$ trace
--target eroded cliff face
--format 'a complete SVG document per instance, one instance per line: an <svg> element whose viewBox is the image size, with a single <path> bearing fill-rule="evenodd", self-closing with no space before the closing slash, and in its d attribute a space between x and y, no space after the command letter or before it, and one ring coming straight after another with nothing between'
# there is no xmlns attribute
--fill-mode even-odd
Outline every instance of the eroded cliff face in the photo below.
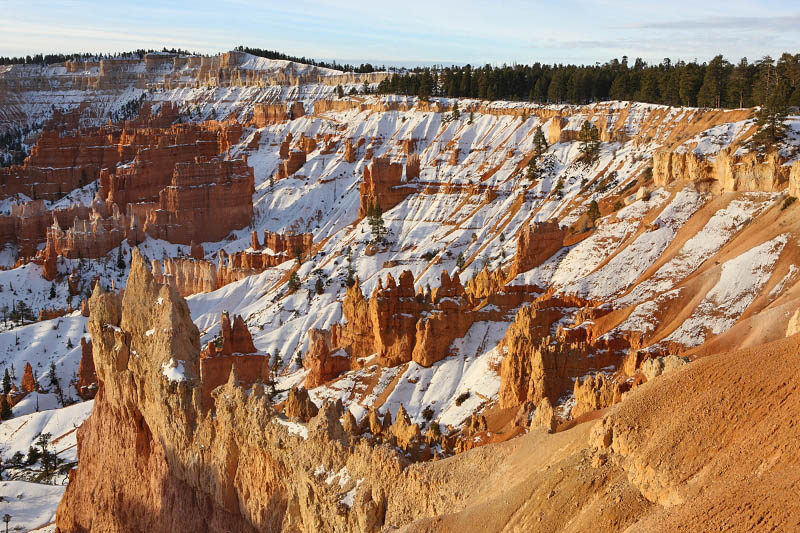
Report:
<svg viewBox="0 0 800 533"><path fill-rule="evenodd" d="M193 241L201 242L221 240L233 230L246 227L253 218L252 195L254 188L253 170L244 159L202 161L198 158L192 163L176 163L171 185L159 191L159 200L154 209L149 212L144 223L144 231L152 237L182 244L189 244ZM216 213L224 213L224 217L218 217L218 224L206 224L210 220L216 217Z"/></svg>
<svg viewBox="0 0 800 533"><path fill-rule="evenodd" d="M776 152L771 152L765 155L750 153L743 155L735 155L735 146L720 151L711 161L692 152L658 151L653 154L653 175L655 184L661 186L670 185L676 182L691 182L714 193L720 193L740 191L756 191L771 192L785 188L790 179L790 167L783 165L788 161Z"/></svg>
<svg viewBox="0 0 800 533"><path fill-rule="evenodd" d="M101 258L126 240L133 246L143 241L146 233L181 244L221 239L231 231L247 226L252 220L253 174L245 159L227 160L219 156L240 140L242 128L238 123L210 121L200 124L172 124L178 117L177 106L164 103L155 113L149 104L144 104L137 119L90 129L76 127L76 121L57 116L46 124L30 155L22 165L0 169L3 197L23 193L30 197L56 201L72 191L85 188L97 181L97 193L92 204L47 209L42 199L11 207L10 216L0 216L0 243L17 245L19 258L31 258L40 244L46 243L46 251L35 260L44 265L45 278L52 281L57 275L56 257L91 259ZM219 223L212 225L200 223L213 215Z"/></svg>
<svg viewBox="0 0 800 533"><path fill-rule="evenodd" d="M80 467L72 472L70 484L57 512L57 530L64 532L96 530L117 531L141 530L166 531L194 527L203 530L269 531L379 531L387 524L404 524L420 516L443 511L451 498L432 490L420 472L407 472L409 462L397 448L375 445L380 436L363 439L344 431L341 421L342 409L326 404L307 424L290 421L277 414L262 384L257 383L246 389L240 383L234 366L227 383L213 392L213 404L203 407L199 333L191 321L186 303L172 288L155 283L142 257L134 250L131 273L124 296L103 291L99 283L89 302L95 364L99 385L92 414L78 431ZM387 438L409 452L423 437L401 411Z"/></svg>
<svg viewBox="0 0 800 533"><path fill-rule="evenodd" d="M313 247L313 235L309 233L296 235L290 234L279 234L267 231L264 235L264 250L256 232L251 233L251 247L254 251L246 250L227 253L223 250L219 251L216 266L212 261L204 259L200 249L191 257L170 258L152 261L153 274L156 282L174 287L183 296L213 291L227 285L277 266L293 259L301 258L310 253Z"/></svg>

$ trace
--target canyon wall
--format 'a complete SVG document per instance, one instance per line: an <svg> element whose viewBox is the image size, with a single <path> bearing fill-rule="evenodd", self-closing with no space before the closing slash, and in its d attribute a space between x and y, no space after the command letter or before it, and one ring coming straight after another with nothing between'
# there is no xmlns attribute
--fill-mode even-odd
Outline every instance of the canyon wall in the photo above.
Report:
<svg viewBox="0 0 800 533"><path fill-rule="evenodd" d="M194 162L176 163L170 186L160 191L158 205L148 214L143 230L152 237L180 244L221 240L234 230L249 226L253 216L252 195L254 191L254 180L253 169L247 165L246 159L201 161L198 157ZM214 218L215 224L206 224Z"/></svg>

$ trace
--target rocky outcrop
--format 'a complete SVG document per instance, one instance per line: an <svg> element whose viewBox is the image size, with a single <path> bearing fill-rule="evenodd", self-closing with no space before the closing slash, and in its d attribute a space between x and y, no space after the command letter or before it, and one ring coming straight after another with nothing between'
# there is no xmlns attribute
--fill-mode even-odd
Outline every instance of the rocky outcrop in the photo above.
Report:
<svg viewBox="0 0 800 533"><path fill-rule="evenodd" d="M477 300L488 298L503 291L505 287L506 280L508 276L502 269L492 270L484 268L473 277L468 280L465 289L466 292L472 299Z"/></svg>
<svg viewBox="0 0 800 533"><path fill-rule="evenodd" d="M62 308L51 309L45 308L41 309L38 316L38 321L49 320L61 317L67 314L72 312L71 305L68 309Z"/></svg>
<svg viewBox="0 0 800 533"><path fill-rule="evenodd" d="M454 339L464 337L476 318L476 314L471 312L470 306L466 298L464 289L457 277L451 279L445 270L441 273L441 286L433 290L432 299L435 308L418 320L416 326L416 336L412 356L413 361L425 367L429 367L435 363L440 361L449 355L449 348Z"/></svg>
<svg viewBox="0 0 800 533"><path fill-rule="evenodd" d="M529 426L531 429L540 428L545 428L546 431L551 432L556 429L556 419L554 411L549 399L545 397L539 403L536 407Z"/></svg>
<svg viewBox="0 0 800 533"><path fill-rule="evenodd" d="M450 158L448 162L451 166L453 166L458 165L459 161L460 153L460 149L457 147L453 147L451 151Z"/></svg>
<svg viewBox="0 0 800 533"><path fill-rule="evenodd" d="M264 236L263 245L271 250L276 254L284 253L289 254L292 258L296 257L298 250L302 256L308 254L311 250L313 246L313 233L294 234L288 233L277 233L264 230ZM261 245L257 235L252 235L253 243L259 247L255 249L260 249Z"/></svg>
<svg viewBox="0 0 800 533"><path fill-rule="evenodd" d="M58 273L57 263L58 255L55 249L54 241L48 239L44 252L42 267L42 275L45 280L52 281L57 277Z"/></svg>
<svg viewBox="0 0 800 533"><path fill-rule="evenodd" d="M520 286L519 294L501 292L476 295L474 286L472 294L465 290L458 276L451 277L444 269L441 273L440 285L429 293L415 292L413 274L405 270L397 281L390 274L385 281L379 280L376 288L368 299L364 297L357 278L354 285L348 288L342 306L345 322L332 328L330 337L334 342L329 349L342 348L350 357L351 367L355 368L359 359L376 354L378 363L384 366L395 366L413 361L427 368L450 355L450 346L455 339L463 337L474 323L481 320L498 320L504 311L518 306L531 297L526 286Z"/></svg>
<svg viewBox="0 0 800 533"><path fill-rule="evenodd" d="M396 282L390 273L387 277L385 287L381 280L370 298L369 312L373 330L374 340L374 349L378 354L379 360L383 366L395 366L411 360L416 338L416 326L420 311L420 307L415 298L414 281L413 274L409 271L404 271Z"/></svg>
<svg viewBox="0 0 800 533"><path fill-rule="evenodd" d="M252 339L246 324L240 315L235 315L232 323L229 315L226 311L221 314L221 329L220 334L217 340L208 343L200 356L205 357L228 356L236 354L246 354L255 353L258 351L253 344Z"/></svg>
<svg viewBox="0 0 800 533"><path fill-rule="evenodd" d="M421 164L419 156L415 154L410 154L407 159L405 167L406 171L406 182L411 181L419 178L421 168Z"/></svg>
<svg viewBox="0 0 800 533"><path fill-rule="evenodd" d="M352 139L348 139L345 141L344 160L351 164L355 162L356 154L355 148L353 144Z"/></svg>
<svg viewBox="0 0 800 533"><path fill-rule="evenodd" d="M800 332L800 310L796 310L792 315L787 325L786 338Z"/></svg>
<svg viewBox="0 0 800 533"><path fill-rule="evenodd" d="M252 217L252 171L245 162L205 161L227 150L241 138L242 128L239 124L213 121L197 124L170 124L177 118L177 107L165 103L155 115L146 105L138 119L120 124L110 124L90 130L78 129L78 120L53 121L46 126L24 166L0 170L0 180L5 194L25 193L30 196L55 200L74 189L99 179L99 193L92 207L78 205L49 212L40 201L13 207L10 216L0 216L0 242L17 244L20 258L31 257L39 244L52 241L36 261L43 265L43 275L51 281L57 274L57 255L72 258L100 258L126 239L134 246L144 239L145 224L152 236L184 244L197 240L220 240L222 234L249 224ZM217 210L225 213L221 225L199 224ZM209 179L219 175L219 183ZM210 232L198 228L211 228Z"/></svg>
<svg viewBox="0 0 800 533"><path fill-rule="evenodd" d="M783 166L783 161L777 152L772 152L763 157L753 153L740 156L733 155L729 149L723 149L714 159L714 170L713 175L719 183L720 192L753 191L764 191L771 192L780 190L785 187L789 177L789 169Z"/></svg>
<svg viewBox="0 0 800 533"><path fill-rule="evenodd" d="M47 242L45 252L45 261L54 254L71 259L94 259L104 257L113 249L119 247L126 238L135 243L137 236L137 226L125 216L119 213L115 206L110 217L102 218L97 211L93 211L88 219L75 219L70 227L66 231L62 229L57 220L47 229Z"/></svg>
<svg viewBox="0 0 800 533"><path fill-rule="evenodd" d="M59 128L45 128L23 165L0 168L0 183L4 195L25 194L34 199L57 200L73 189L84 186L97 179L101 168L115 165L119 160L119 154L115 146L120 132L107 126L93 131L64 131Z"/></svg>
<svg viewBox="0 0 800 533"><path fill-rule="evenodd" d="M213 391L228 381L234 374L236 383L249 387L257 382L265 383L269 374L269 355L258 352L254 345L247 326L241 316L235 315L232 323L228 313L224 311L221 315L221 328L220 337L214 341L208 343L200 355L200 375L202 386L203 406L207 409L213 405Z"/></svg>
<svg viewBox="0 0 800 533"><path fill-rule="evenodd" d="M221 286L218 283L217 268L212 262L186 258L169 258L164 260L153 260L152 265L153 276L157 283L170 286L183 296L214 291Z"/></svg>
<svg viewBox="0 0 800 533"><path fill-rule="evenodd" d="M107 169L100 173L100 184L99 197L109 205L116 204L124 212L129 204L158 202L160 191L170 185L176 165L180 163L190 163L199 157L205 159L214 157L224 151L224 147L236 142L241 134L241 129L229 129L215 122L199 124L183 124L175 125L168 129L138 129L123 132L120 141L119 151L125 155L126 164L121 167Z"/></svg>
<svg viewBox="0 0 800 533"><path fill-rule="evenodd" d="M523 227L518 234L516 251L509 278L513 278L518 274L529 270L540 265L561 248L567 235L567 228L561 228L557 222L536 222Z"/></svg>
<svg viewBox="0 0 800 533"><path fill-rule="evenodd" d="M373 206L377 206L384 212L395 206L405 199L414 189L409 186L403 186L403 166L398 163L392 163L388 158L376 158L371 161L369 165L365 166L363 172L363 180L360 186L360 204L358 218L363 218L367 216L369 209Z"/></svg>
<svg viewBox="0 0 800 533"><path fill-rule="evenodd" d="M26 362L20 388L23 393L27 393L34 392L38 386L36 380L34 376L32 367L29 362Z"/></svg>
<svg viewBox="0 0 800 533"><path fill-rule="evenodd" d="M290 150L287 155L287 159L283 159L279 162L278 169L275 175L276 180L284 179L296 173L306 162L306 152L299 150Z"/></svg>
<svg viewBox="0 0 800 533"><path fill-rule="evenodd" d="M641 371L648 382L663 374L671 371L689 362L689 358L684 356L678 356L669 354L670 355L651 358L647 359L641 366Z"/></svg>
<svg viewBox="0 0 800 533"><path fill-rule="evenodd" d="M620 357L615 351L604 349L593 351L592 346L576 335L576 331L560 328L551 332L552 324L563 316L565 301L544 299L521 308L502 341L507 353L501 364L501 383L499 397L501 407L517 407L531 401L536 408L546 397L552 406L560 396L574 388L573 380L591 371L618 364Z"/></svg>
<svg viewBox="0 0 800 533"><path fill-rule="evenodd" d="M562 132L569 122L566 118L559 116L553 116L549 122L546 133L548 145L552 145L562 141Z"/></svg>
<svg viewBox="0 0 800 533"><path fill-rule="evenodd" d="M795 161L791 167L789 178L789 187L788 191L789 195L795 197L795 198L800 197L800 161Z"/></svg>
<svg viewBox="0 0 800 533"><path fill-rule="evenodd" d="M296 101L287 106L285 103L255 103L253 109L253 126L260 128L299 118L305 115L305 110L302 102Z"/></svg>
<svg viewBox="0 0 800 533"><path fill-rule="evenodd" d="M303 360L303 366L308 372L305 379L305 387L311 389L331 380L340 374L350 369L350 359L344 349L331 352L330 345L338 345L337 338L329 339L332 334L312 327L307 334L309 348ZM334 336L337 330L333 328Z"/></svg>
<svg viewBox="0 0 800 533"><path fill-rule="evenodd" d="M74 384L77 394L84 400L89 400L94 398L98 389L98 385L93 356L92 345L91 339L87 342L85 338L81 337L80 343L81 349L81 357L78 370L76 382Z"/></svg>
<svg viewBox="0 0 800 533"><path fill-rule="evenodd" d="M240 251L228 254L222 250L218 252L218 261L216 265L210 261L202 259L204 253L200 245L193 246L193 255L200 258L188 257L170 258L162 260L152 260L153 275L157 282L173 287L183 296L213 291L226 285L259 273L293 259L307 255L313 247L313 235L309 233L303 234L279 234L265 231L264 238L265 245L269 250L261 250L262 246L255 231L251 236L251 245L258 252Z"/></svg>
<svg viewBox="0 0 800 533"><path fill-rule="evenodd" d="M618 382L602 373L596 374L576 379L573 391L573 396L576 402L572 410L571 414L573 418L577 418L586 413L597 410L607 408L621 401L623 389Z"/></svg>
<svg viewBox="0 0 800 533"><path fill-rule="evenodd" d="M191 241L190 246L190 253L189 255L192 259L201 260L205 257L204 247L200 244L197 244L193 241Z"/></svg>
<svg viewBox="0 0 800 533"><path fill-rule="evenodd" d="M12 204L10 214L6 216L0 215L0 244L10 243L18 245L18 254L20 258L27 258L33 256L36 252L38 245L46 242L46 236L50 225L56 223L66 225L72 224L75 219L87 219L90 215L90 208L79 205L74 205L68 208L50 211L46 209L42 199L22 204Z"/></svg>
<svg viewBox="0 0 800 533"><path fill-rule="evenodd" d="M355 359L366 357L374 353L374 335L372 330L369 306L369 300L363 294L358 277L356 277L353 285L347 287L342 305L342 312L346 322L341 325L334 325L332 329L336 331L332 334L339 340L340 346Z"/></svg>
<svg viewBox="0 0 800 533"><path fill-rule="evenodd" d="M318 414L318 408L311 400L306 389L303 388L293 387L289 392L284 405L284 414L291 419L296 419L304 423L306 423Z"/></svg>
<svg viewBox="0 0 800 533"><path fill-rule="evenodd" d="M307 155L315 150L317 146L317 142L315 138L305 136L301 134L300 138L295 144L295 148L292 148L293 138L292 134L288 133L284 141L280 144L279 151L280 160L276 172L272 178L276 180L284 179L293 175L301 169L307 160Z"/></svg>
<svg viewBox="0 0 800 533"><path fill-rule="evenodd" d="M232 325L228 313L222 313L221 327L223 343L222 346L222 354L229 355L233 353L253 353L257 351L253 343L252 338L243 319L240 315L235 315Z"/></svg>
<svg viewBox="0 0 800 533"><path fill-rule="evenodd" d="M394 437L398 447L399 447L407 453L418 453L421 444L424 449L428 449L423 445L421 432L418 424L412 424L406 411L401 404L398 409L393 422L390 428L391 433Z"/></svg>

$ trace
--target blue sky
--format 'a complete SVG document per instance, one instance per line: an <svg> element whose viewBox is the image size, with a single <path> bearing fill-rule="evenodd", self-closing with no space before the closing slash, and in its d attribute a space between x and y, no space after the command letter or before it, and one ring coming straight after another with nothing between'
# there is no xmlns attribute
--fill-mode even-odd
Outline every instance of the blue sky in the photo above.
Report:
<svg viewBox="0 0 800 533"><path fill-rule="evenodd" d="M749 2L738 0L700 2L680 0L657 4L645 0L525 1L436 1L400 0L395 2L314 0L268 1L246 0L175 2L145 0L129 4L89 0L68 0L60 2L0 0L0 55L10 56L43 52L109 52L143 48L179 47L205 53L216 53L240 45L279 50L295 55L351 62L369 61L388 64L453 63L518 63L545 62L594 63L625 55L658 62L663 58L707 60L719 52L731 60L746 56L752 60L767 54L775 56L784 51L800 52L800 1Z"/></svg>

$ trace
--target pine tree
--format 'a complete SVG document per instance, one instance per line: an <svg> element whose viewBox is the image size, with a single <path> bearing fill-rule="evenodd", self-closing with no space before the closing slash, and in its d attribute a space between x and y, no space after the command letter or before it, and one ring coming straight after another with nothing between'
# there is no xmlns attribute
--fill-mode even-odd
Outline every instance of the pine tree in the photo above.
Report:
<svg viewBox="0 0 800 533"><path fill-rule="evenodd" d="M290 291L294 291L298 289L299 288L301 283L296 271L291 273L291 275L288 282L288 287Z"/></svg>
<svg viewBox="0 0 800 533"><path fill-rule="evenodd" d="M324 292L324 284L321 278L319 277L318 277L315 283L315 291L317 295L322 295Z"/></svg>
<svg viewBox="0 0 800 533"><path fill-rule="evenodd" d="M342 98L345 96L343 87L341 85L337 85L336 89L337 95L338 98Z"/></svg>
<svg viewBox="0 0 800 533"><path fill-rule="evenodd" d="M723 101L723 95L727 92L726 83L731 66L728 62L724 60L722 55L717 55L706 66L703 83L699 90L697 97L699 105L703 107L714 107L718 108L722 107Z"/></svg>
<svg viewBox="0 0 800 533"><path fill-rule="evenodd" d="M122 249L121 245L118 250L118 254L116 264L118 270L123 271L124 271L126 265L122 250Z"/></svg>
<svg viewBox="0 0 800 533"><path fill-rule="evenodd" d="M50 288L49 295L49 299L55 299L56 297L55 283L52 283Z"/></svg>
<svg viewBox="0 0 800 533"><path fill-rule="evenodd" d="M465 264L465 260L464 256L462 251L462 253L459 253L459 254L456 261L456 265L459 269L463 268L464 264Z"/></svg>
<svg viewBox="0 0 800 533"><path fill-rule="evenodd" d="M377 203L370 206L367 212L368 220L369 225L370 225L373 242L382 242L384 239L387 232L382 216L383 211Z"/></svg>
<svg viewBox="0 0 800 533"><path fill-rule="evenodd" d="M592 200L587 211L587 215L593 224L600 216L599 206L595 200Z"/></svg>
<svg viewBox="0 0 800 533"><path fill-rule="evenodd" d="M745 107L746 100L749 104L750 94L752 83L751 69L749 64L747 58L742 58L738 65L732 69L728 82L729 103L739 108Z"/></svg>
<svg viewBox="0 0 800 533"><path fill-rule="evenodd" d="M599 132L596 126L587 120L585 120L581 128L578 138L580 143L579 148L583 160L588 163L592 163L598 158L600 145L599 138Z"/></svg>
<svg viewBox="0 0 800 533"><path fill-rule="evenodd" d="M348 251L348 255L347 257L348 261L346 278L345 283L348 288L352 287L355 283L355 269L353 265L352 251Z"/></svg>
<svg viewBox="0 0 800 533"><path fill-rule="evenodd" d="M541 126L538 126L534 134L533 140L534 146L534 153L538 156L544 153L548 149L548 145L544 134Z"/></svg>
<svg viewBox="0 0 800 533"><path fill-rule="evenodd" d="M753 98L756 105L764 106L767 105L778 83L777 75L774 64L774 60L769 56L765 56L756 63L757 77L753 86Z"/></svg>
<svg viewBox="0 0 800 533"><path fill-rule="evenodd" d="M784 121L788 115L788 109L786 105L781 102L777 93L773 93L759 110L757 116L758 133L753 138L753 142L757 145L765 147L769 147L773 146L786 136L786 128Z"/></svg>
<svg viewBox="0 0 800 533"><path fill-rule="evenodd" d="M679 91L681 99L681 103L686 106L694 106L697 102L697 94L702 83L700 66L693 62L685 66L681 75L679 85Z"/></svg>
<svg viewBox="0 0 800 533"><path fill-rule="evenodd" d="M8 394L12 387L12 382L9 373L8 369L6 367L2 381L2 390L4 395Z"/></svg>
<svg viewBox="0 0 800 533"><path fill-rule="evenodd" d="M526 180L533 181L538 177L539 171L538 163L541 156L548 148L547 142L541 127L540 125L534 132L533 143L534 144L532 156L528 164L526 172Z"/></svg>
<svg viewBox="0 0 800 533"><path fill-rule="evenodd" d="M50 385L58 398L61 405L63 406L65 402L64 401L63 391L61 387L60 382L56 374L56 368L55 363L51 361L49 371L49 379Z"/></svg>

